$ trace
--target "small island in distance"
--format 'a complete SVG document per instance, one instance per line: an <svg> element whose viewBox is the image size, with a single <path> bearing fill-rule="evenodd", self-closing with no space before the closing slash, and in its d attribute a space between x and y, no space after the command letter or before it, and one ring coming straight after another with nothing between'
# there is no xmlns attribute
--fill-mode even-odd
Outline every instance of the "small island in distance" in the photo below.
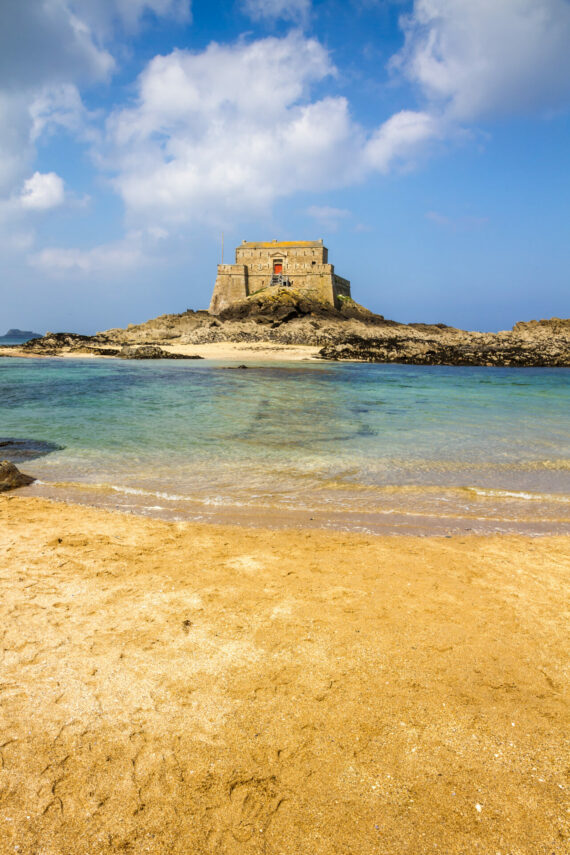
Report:
<svg viewBox="0 0 570 855"><path fill-rule="evenodd" d="M28 330L23 330L16 328L8 330L4 336L0 336L0 341L11 341L18 340L23 342L33 338L41 338L43 334Z"/></svg>

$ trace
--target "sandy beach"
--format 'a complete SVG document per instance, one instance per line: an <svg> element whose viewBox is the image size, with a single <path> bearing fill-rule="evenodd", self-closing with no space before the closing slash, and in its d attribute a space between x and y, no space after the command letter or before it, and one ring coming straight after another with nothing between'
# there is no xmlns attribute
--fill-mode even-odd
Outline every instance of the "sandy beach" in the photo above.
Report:
<svg viewBox="0 0 570 855"><path fill-rule="evenodd" d="M299 530L281 531L163 522L13 495L0 496L3 662L0 690L0 852L27 855L96 855L115 852L244 855L483 853L514 855L569 852L568 595L570 544L567 538L506 536L446 538L376 537Z"/></svg>
<svg viewBox="0 0 570 855"><path fill-rule="evenodd" d="M319 359L318 353L321 348L317 346L301 345L292 345L268 342L259 343L251 342L232 342L227 341L201 344L160 344L161 348L169 353L187 355L196 355L209 360L239 361L243 362L247 360L264 361L310 361ZM0 347L0 357L39 358L46 358L46 356L13 347ZM89 359L107 359L116 357L103 356L89 351L79 352L62 349L57 355L58 358Z"/></svg>
<svg viewBox="0 0 570 855"><path fill-rule="evenodd" d="M180 353L185 355L194 353L205 359L232 360L295 361L303 361L319 359L318 353L321 348L317 346L299 345L291 345L267 342L260 343L234 342L227 341L193 345L164 345L162 349L174 353Z"/></svg>

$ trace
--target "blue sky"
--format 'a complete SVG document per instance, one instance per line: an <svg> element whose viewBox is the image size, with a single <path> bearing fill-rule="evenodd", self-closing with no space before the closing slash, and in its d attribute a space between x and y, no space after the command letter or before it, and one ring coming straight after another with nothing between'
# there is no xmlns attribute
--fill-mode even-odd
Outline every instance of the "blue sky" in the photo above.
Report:
<svg viewBox="0 0 570 855"><path fill-rule="evenodd" d="M90 332L209 304L224 231L227 257L241 240L324 238L338 273L352 281L353 298L379 313L403 321L442 322L471 329L507 329L518 320L570 315L570 0L227 0L3 0L0 13L0 326Z"/></svg>

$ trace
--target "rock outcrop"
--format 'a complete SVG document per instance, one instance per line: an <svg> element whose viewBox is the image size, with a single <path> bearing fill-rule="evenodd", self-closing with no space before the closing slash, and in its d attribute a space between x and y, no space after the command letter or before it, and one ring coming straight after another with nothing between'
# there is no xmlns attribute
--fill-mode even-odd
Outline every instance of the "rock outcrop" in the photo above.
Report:
<svg viewBox="0 0 570 855"><path fill-rule="evenodd" d="M164 315L139 325L130 325L125 329L111 329L89 337L68 333L48 333L42 338L24 343L12 352L31 355L90 354L123 358L194 358L177 352L175 348L216 342L273 343L320 347L320 358L437 365L570 366L570 320L554 319L516 323L512 330L493 333L470 332L438 324L402 324L373 313L348 298L342 299L340 308L312 300L291 288L275 287L251 296L214 316L205 311L187 311L177 315Z"/></svg>
<svg viewBox="0 0 570 855"><path fill-rule="evenodd" d="M112 340L103 333L96 336L88 336L72 333L58 333L48 332L43 337L25 342L17 348L25 352L47 356L57 356L64 352L86 353L101 356L117 356L119 352L119 347L105 346L113 344Z"/></svg>
<svg viewBox="0 0 570 855"><path fill-rule="evenodd" d="M496 333L481 333L434 327L422 329L423 325L389 330L380 335L367 336L350 336L340 343L325 346L320 352L321 358L339 360L343 359L385 363L394 362L421 365L521 366L552 367L562 367L570 365L570 321L554 320L516 324L513 330Z"/></svg>
<svg viewBox="0 0 570 855"><path fill-rule="evenodd" d="M34 482L34 478L23 473L12 463L6 460L0 461L0 493L21 487L26 486Z"/></svg>
<svg viewBox="0 0 570 855"><path fill-rule="evenodd" d="M201 355L189 354L170 353L155 345L143 345L141 346L125 346L119 351L118 356L123 359L133 359L137 360L156 359L202 359Z"/></svg>

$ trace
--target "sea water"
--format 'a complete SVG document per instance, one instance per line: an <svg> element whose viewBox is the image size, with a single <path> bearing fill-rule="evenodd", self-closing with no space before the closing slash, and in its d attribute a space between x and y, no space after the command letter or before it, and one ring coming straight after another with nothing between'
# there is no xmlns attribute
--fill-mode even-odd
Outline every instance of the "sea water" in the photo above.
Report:
<svg viewBox="0 0 570 855"><path fill-rule="evenodd" d="M0 441L20 440L23 445L5 444L0 450L39 480L21 493L76 501L165 518L279 526L313 526L372 532L438 534L465 532L570 532L570 369L417 366L346 363L249 363L248 370L234 370L214 361L142 361L0 358ZM48 443L27 454L25 440Z"/></svg>

